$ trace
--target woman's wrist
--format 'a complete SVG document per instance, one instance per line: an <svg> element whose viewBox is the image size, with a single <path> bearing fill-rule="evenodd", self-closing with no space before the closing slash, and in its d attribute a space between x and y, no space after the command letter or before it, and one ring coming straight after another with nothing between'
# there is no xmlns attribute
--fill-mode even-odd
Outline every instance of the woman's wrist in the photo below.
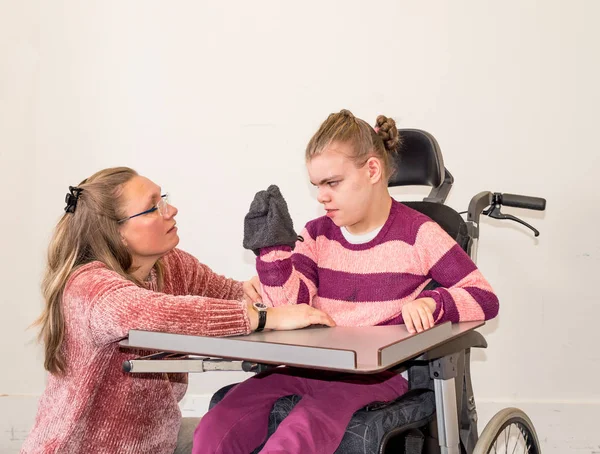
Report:
<svg viewBox="0 0 600 454"><path fill-rule="evenodd" d="M277 324L276 315L276 311L274 307L269 307L267 308L265 329L270 330L276 329L276 322Z"/></svg>
<svg viewBox="0 0 600 454"><path fill-rule="evenodd" d="M250 328L253 333L256 329L257 329L259 320L257 311L254 308L252 303L247 303L247 309L248 315L250 322Z"/></svg>

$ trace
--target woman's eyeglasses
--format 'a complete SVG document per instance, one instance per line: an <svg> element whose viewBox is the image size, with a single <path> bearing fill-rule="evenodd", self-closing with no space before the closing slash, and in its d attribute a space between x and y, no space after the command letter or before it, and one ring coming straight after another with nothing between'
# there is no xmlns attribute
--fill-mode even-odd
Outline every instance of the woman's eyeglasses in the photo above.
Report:
<svg viewBox="0 0 600 454"><path fill-rule="evenodd" d="M122 219L116 222L120 224L125 222L130 219L158 211L161 216L164 217L168 215L169 198L169 194L162 194L158 203L153 207L149 209L144 211Z"/></svg>

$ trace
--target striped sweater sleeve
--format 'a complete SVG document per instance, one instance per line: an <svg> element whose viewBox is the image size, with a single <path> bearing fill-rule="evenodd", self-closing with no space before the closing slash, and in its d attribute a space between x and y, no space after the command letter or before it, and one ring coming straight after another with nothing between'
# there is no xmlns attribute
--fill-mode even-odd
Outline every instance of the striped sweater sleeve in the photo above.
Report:
<svg viewBox="0 0 600 454"><path fill-rule="evenodd" d="M311 236L305 227L301 234L304 241L298 241L293 252L289 246L275 246L267 248L262 248L256 263L257 272L261 283L263 300L267 305L276 306L295 304L307 304L311 305L318 288L318 275L316 261L316 239Z"/></svg>
<svg viewBox="0 0 600 454"><path fill-rule="evenodd" d="M487 320L493 318L497 315L499 307L498 300L490 285L475 264L459 245L435 222L427 221L419 227L415 245L419 255L422 267L423 273L440 284L439 288L422 292L418 297L432 297L436 303L436 309L433 316L436 323L447 321L455 322L464 321Z"/></svg>

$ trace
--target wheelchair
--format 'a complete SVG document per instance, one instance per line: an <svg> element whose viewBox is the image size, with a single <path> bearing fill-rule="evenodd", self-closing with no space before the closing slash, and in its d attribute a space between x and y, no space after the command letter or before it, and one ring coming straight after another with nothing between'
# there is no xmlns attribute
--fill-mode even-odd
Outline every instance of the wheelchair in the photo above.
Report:
<svg viewBox="0 0 600 454"><path fill-rule="evenodd" d="M486 348L487 344L482 335L474 330L463 335L397 366L392 370L408 375L409 391L395 401L384 404L376 402L361 409L355 413L336 452L346 454L379 454L395 452L402 453L479 454L493 452L523 452L539 454L540 447L535 428L527 415L518 408L504 408L492 418L479 437L477 414L470 373L471 348ZM439 224L469 255L476 263L480 216L486 215L496 219L515 221L531 229L536 237L540 234L535 228L514 216L500 212L502 206L515 207L541 211L545 210L546 201L541 198L485 191L474 196L469 203L466 219L444 203L455 179L445 167L439 145L431 134L417 129L404 129L399 131L403 139L402 150L397 155L397 172L390 178L389 186L431 186L430 194L421 201L402 203L426 215ZM277 427L301 399L297 396L285 396L276 401L269 418L269 436L273 434ZM214 407L236 383L222 388L213 395L209 408ZM274 366L245 363L244 370L260 372ZM435 288L438 284L431 282L426 289ZM262 446L253 451L259 452Z"/></svg>

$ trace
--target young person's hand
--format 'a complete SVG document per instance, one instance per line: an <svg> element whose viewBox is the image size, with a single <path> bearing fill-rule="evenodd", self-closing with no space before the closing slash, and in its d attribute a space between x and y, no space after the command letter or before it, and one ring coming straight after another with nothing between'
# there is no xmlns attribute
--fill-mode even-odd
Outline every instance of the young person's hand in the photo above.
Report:
<svg viewBox="0 0 600 454"><path fill-rule="evenodd" d="M436 310L436 303L434 299L428 297L426 298L420 298L403 305L402 310L402 316L407 329L410 333L421 332L434 326L433 312Z"/></svg>
<svg viewBox="0 0 600 454"><path fill-rule="evenodd" d="M293 227L293 222L290 216L286 202L279 189L276 185L271 185L267 190L259 191L255 196L251 204L249 211L244 220L244 232L243 247L252 251L258 256L261 248L273 246L288 245L293 249L298 238Z"/></svg>
<svg viewBox="0 0 600 454"><path fill-rule="evenodd" d="M243 282L244 300L251 303L258 302L262 302L260 282L258 276L253 276L250 280Z"/></svg>
<svg viewBox="0 0 600 454"><path fill-rule="evenodd" d="M332 327L336 325L332 318L324 312L305 304L295 304L268 308L265 329L280 330L291 330L303 328L312 325L324 325ZM252 332L258 327L258 316L256 310L249 303L248 310Z"/></svg>

